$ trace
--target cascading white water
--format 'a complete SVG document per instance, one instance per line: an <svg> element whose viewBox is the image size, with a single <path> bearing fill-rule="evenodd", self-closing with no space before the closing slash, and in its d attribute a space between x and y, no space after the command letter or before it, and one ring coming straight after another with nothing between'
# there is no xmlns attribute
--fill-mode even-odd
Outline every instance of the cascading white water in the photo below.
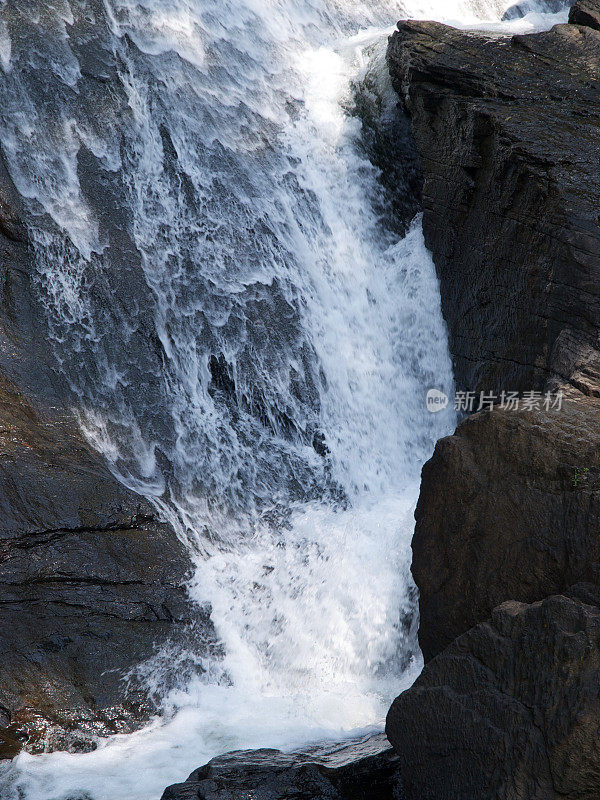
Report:
<svg viewBox="0 0 600 800"><path fill-rule="evenodd" d="M124 483L153 499L194 551L199 565L191 591L200 604L208 602L226 655L165 698L165 717L137 734L114 737L89 755L20 756L5 773L2 798L33 800L154 800L167 785L218 753L244 747L292 747L380 725L390 700L420 669L414 646L414 598L409 569L412 520L420 470L438 437L452 429L453 414L428 415L424 395L431 386L450 390L452 380L434 270L417 219L404 239L382 217L382 188L360 145L361 122L344 111L351 101L351 83L364 67L371 48L400 17L450 19L466 25L500 18L502 2L416 0L405 5L391 0L70 0L32 5L30 0L6 0L0 7L0 61L5 77L2 142L17 189L30 201L40 286L57 355L76 395L84 429ZM513 24L526 31L541 22L534 14ZM149 665L149 681L160 682L159 667Z"/></svg>

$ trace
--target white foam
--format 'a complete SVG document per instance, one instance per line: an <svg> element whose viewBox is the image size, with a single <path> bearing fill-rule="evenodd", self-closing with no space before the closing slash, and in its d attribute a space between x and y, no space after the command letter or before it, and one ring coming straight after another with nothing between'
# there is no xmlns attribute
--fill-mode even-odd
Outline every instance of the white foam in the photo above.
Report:
<svg viewBox="0 0 600 800"><path fill-rule="evenodd" d="M6 24L3 20L0 24L0 63L4 72L8 72L10 70L11 62L11 56L12 46L9 32Z"/></svg>

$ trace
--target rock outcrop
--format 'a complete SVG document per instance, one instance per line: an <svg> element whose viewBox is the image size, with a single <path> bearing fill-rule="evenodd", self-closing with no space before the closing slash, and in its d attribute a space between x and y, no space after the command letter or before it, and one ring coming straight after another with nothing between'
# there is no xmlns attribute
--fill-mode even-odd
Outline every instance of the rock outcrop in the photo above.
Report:
<svg viewBox="0 0 600 800"><path fill-rule="evenodd" d="M508 602L495 609L489 622L482 623L458 639L428 665L413 687L396 700L387 717L387 733L399 756L402 777L408 797L423 800L568 800L597 798L600 785L600 704L597 693L600 680L600 609L563 596L554 596L532 605Z"/></svg>
<svg viewBox="0 0 600 800"><path fill-rule="evenodd" d="M413 542L413 574L420 591L421 620L419 638L426 661L432 658L472 626L487 619L493 608L506 600L532 602L564 591L575 583L588 582L600 587L600 403L595 398L566 399L561 410L518 411L498 408L468 417L458 428L455 434L438 442L433 458L424 467Z"/></svg>
<svg viewBox="0 0 600 800"><path fill-rule="evenodd" d="M598 164L600 160L600 33L589 26L560 25L545 33L510 38L463 32L432 22L402 22L389 42L388 62L393 84L409 112L424 175L423 202L425 240L433 255L441 285L442 307L447 323L458 388L491 392L541 389L548 384L573 386L587 394L600 395L600 244Z"/></svg>
<svg viewBox="0 0 600 800"><path fill-rule="evenodd" d="M424 235L436 262L459 390L490 393L562 390L567 397L561 409L545 410L539 400L528 407L521 395L520 411L499 407L467 417L452 436L442 440L424 470L413 548L413 572L421 596L420 640L427 666L415 685L396 700L388 716L387 733L399 756L408 800L551 800L599 797L600 773L598 680L600 665L600 400L600 37L598 4L584 0L571 9L570 22L545 33L511 38L463 32L433 23L402 22L389 44L388 61L393 83L411 117L423 175Z"/></svg>
<svg viewBox="0 0 600 800"><path fill-rule="evenodd" d="M276 750L265 750L234 752L217 758L192 773L186 782L168 787L161 800L275 800L287 798L297 800L394 800L405 800L398 772L398 759L383 736L378 736L360 746L346 746L338 756L338 760L347 761L336 767L335 758L319 755L318 751L286 755ZM355 758L356 752L364 748L381 751Z"/></svg>
<svg viewBox="0 0 600 800"><path fill-rule="evenodd" d="M38 296L23 207L0 156L0 758L12 758L22 747L32 752L55 749L86 750L93 748L98 736L131 730L149 719L156 709L134 671L163 647L176 646L183 636L195 652L218 651L207 610L203 612L189 604L185 586L192 570L189 554L170 526L160 523L147 501L124 488L110 473L102 457L87 446L69 408L72 400L53 364L43 311Z"/></svg>
<svg viewBox="0 0 600 800"><path fill-rule="evenodd" d="M157 710L134 674L136 668L169 643L175 648L184 636L202 654L215 645L208 612L203 616L190 606L184 586L191 570L188 553L169 526L159 522L147 502L122 487L109 473L101 458L85 445L74 422L66 416L40 417L28 401L4 380L0 388L0 757L11 757L23 746L32 753L48 749L86 750L94 747L95 737L136 728Z"/></svg>

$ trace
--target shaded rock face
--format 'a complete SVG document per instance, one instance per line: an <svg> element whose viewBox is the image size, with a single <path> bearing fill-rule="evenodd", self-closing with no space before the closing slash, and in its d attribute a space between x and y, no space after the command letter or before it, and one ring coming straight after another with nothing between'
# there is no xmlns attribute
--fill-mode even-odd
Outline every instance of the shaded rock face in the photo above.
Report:
<svg viewBox="0 0 600 800"><path fill-rule="evenodd" d="M415 215L420 212L423 177L420 162L411 128L411 121L392 86L385 62L386 51L378 45L365 72L354 86L354 104L350 111L361 120L361 140L370 162L380 170L379 178L384 190L381 197L381 212L387 226L401 237L406 234Z"/></svg>
<svg viewBox="0 0 600 800"><path fill-rule="evenodd" d="M390 41L387 59L393 83L409 112L424 175L423 202L425 239L433 254L441 284L442 306L448 328L457 384L462 389L487 391L540 389L547 385L570 385L590 395L600 395L600 227L598 219L600 192L597 169L600 158L600 35L594 28L562 24L547 33L509 38L467 34L436 23L402 22Z"/></svg>
<svg viewBox="0 0 600 800"><path fill-rule="evenodd" d="M413 687L394 702L387 719L387 735L398 753L407 797L422 800L547 800L597 798L600 785L600 703L597 696L600 679L600 609L563 596L554 596L532 605L508 602L495 609L489 622L483 622L458 639L428 665Z"/></svg>
<svg viewBox="0 0 600 800"><path fill-rule="evenodd" d="M600 31L600 2L597 0L582 0L571 7L569 14L569 23L573 24L586 26Z"/></svg>
<svg viewBox="0 0 600 800"><path fill-rule="evenodd" d="M332 760L310 753L286 755L276 750L241 751L228 754L215 759L192 773L186 782L167 788L161 800L280 800L285 797L293 800L405 800L398 772L398 758L390 748L382 752L362 757L341 766L332 766ZM368 745L389 747L384 736L373 739Z"/></svg>
<svg viewBox="0 0 600 800"><path fill-rule="evenodd" d="M581 580L600 586L600 404L592 399L566 400L561 411L515 411L496 409L466 418L454 435L438 442L433 458L424 467L413 542L413 574L420 591L421 620L419 639L426 661L432 658L457 637L488 617L493 608L507 599L532 602L562 591Z"/></svg>
<svg viewBox="0 0 600 800"><path fill-rule="evenodd" d="M85 446L74 423L69 418L40 418L23 396L5 382L0 385L0 706L0 757L11 757L22 745L32 753L47 749L87 750L93 747L95 736L132 730L157 711L143 686L131 672L169 642L175 648L183 639L200 655L216 649L208 612L201 613L188 602L185 585L191 570L188 553L168 525L159 523L147 502L124 489L110 474L99 457Z"/></svg>
<svg viewBox="0 0 600 800"><path fill-rule="evenodd" d="M218 652L208 613L190 605L185 587L192 569L189 554L170 527L160 523L148 503L116 482L101 458L84 441L69 409L73 399L53 367L44 316L37 296L23 207L0 157L0 758L11 758L23 747L32 752L55 749L84 750L94 748L97 736L132 730L147 721L157 708L134 671L163 647L176 647L184 638L192 653Z"/></svg>
<svg viewBox="0 0 600 800"><path fill-rule="evenodd" d="M532 0L524 0L524 2L519 2L509 7L503 16L503 20L508 20L519 19L532 12L540 11L540 7L548 12L557 13L568 7L568 3L561 0L546 0L542 3Z"/></svg>
<svg viewBox="0 0 600 800"><path fill-rule="evenodd" d="M424 470L413 548L413 572L421 597L420 641L427 664L422 675L391 707L385 729L400 758L400 768L408 800L550 800L600 797L599 701L600 637L600 438L600 304L599 150L600 40L598 5L593 1L577 3L567 24L536 36L493 37L461 32L434 23L400 23L387 51L392 80L409 113L422 164L425 237L436 262L459 389L490 392L564 389L568 398L561 411L495 409L469 417L452 436L440 441Z"/></svg>

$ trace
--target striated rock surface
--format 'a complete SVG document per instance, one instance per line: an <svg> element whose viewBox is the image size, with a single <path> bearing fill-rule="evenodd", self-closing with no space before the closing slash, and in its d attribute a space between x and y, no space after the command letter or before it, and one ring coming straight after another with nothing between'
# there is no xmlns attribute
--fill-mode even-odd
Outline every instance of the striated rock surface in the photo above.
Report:
<svg viewBox="0 0 600 800"><path fill-rule="evenodd" d="M597 0L581 0L571 7L569 14L569 22L572 24L587 26L600 31L600 2Z"/></svg>
<svg viewBox="0 0 600 800"><path fill-rule="evenodd" d="M571 9L570 22L545 33L513 38L462 32L434 23L400 23L387 54L393 82L410 116L423 172L424 230L438 270L458 388L489 393L563 389L568 397L561 410L495 408L466 418L453 435L439 442L424 471L413 548L413 573L421 596L420 640L427 666L414 686L396 700L388 715L387 733L398 754L408 800L577 800L600 797L600 707L597 688L600 677L600 326L600 134L600 6L584 0Z"/></svg>
<svg viewBox="0 0 600 800"><path fill-rule="evenodd" d="M532 602L563 591L581 580L600 586L600 404L594 398L565 400L562 410L538 411L496 409L468 417L453 435L438 442L433 458L424 467L413 542L413 574L420 591L421 620L419 638L426 661L432 658L457 637L488 617L493 608L506 600Z"/></svg>
<svg viewBox="0 0 600 800"><path fill-rule="evenodd" d="M215 645L207 611L204 620L187 600L185 585L191 569L187 552L169 526L159 523L147 502L124 489L110 474L100 458L84 444L73 421L65 417L41 418L22 395L4 381L0 386L0 757L12 757L23 746L32 753L47 749L87 750L94 747L95 736L132 730L157 710L133 673L127 682L127 675L169 642L175 647L182 636L202 654Z"/></svg>
<svg viewBox="0 0 600 800"><path fill-rule="evenodd" d="M286 755L276 750L240 751L219 757L193 772L186 782L169 787L163 795L162 800L281 800L287 798L298 800L385 800L405 800L398 772L399 761L384 736L377 736L359 745L346 746L336 754L322 754L317 750ZM376 752L365 754L364 750Z"/></svg>
<svg viewBox="0 0 600 800"><path fill-rule="evenodd" d="M590 395L600 395L600 241L598 164L600 160L600 33L587 25L561 25L541 34L509 37L467 33L431 22L401 22L388 47L388 62L393 84L409 111L424 176L423 194L424 232L440 278L443 311L448 327L458 388L487 391L540 389L547 385L570 385Z"/></svg>
<svg viewBox="0 0 600 800"><path fill-rule="evenodd" d="M600 609L561 595L530 605L508 602L495 609L490 620L471 629L428 664L414 686L395 701L387 718L387 733L399 756L401 772L408 798L418 800L590 800L597 799L600 785L600 704L597 694L600 677Z"/></svg>
<svg viewBox="0 0 600 800"><path fill-rule="evenodd" d="M87 446L70 411L71 396L53 368L43 311L40 307L23 208L0 155L0 758L10 758L23 748L31 752L56 749L88 750L94 747L97 736L131 730L146 721L157 710L134 671L162 647L176 646L183 636L198 654L217 650L208 610L202 614L188 603L185 585L192 569L188 552L169 525L161 524L146 501L124 488L110 473L101 457Z"/></svg>

